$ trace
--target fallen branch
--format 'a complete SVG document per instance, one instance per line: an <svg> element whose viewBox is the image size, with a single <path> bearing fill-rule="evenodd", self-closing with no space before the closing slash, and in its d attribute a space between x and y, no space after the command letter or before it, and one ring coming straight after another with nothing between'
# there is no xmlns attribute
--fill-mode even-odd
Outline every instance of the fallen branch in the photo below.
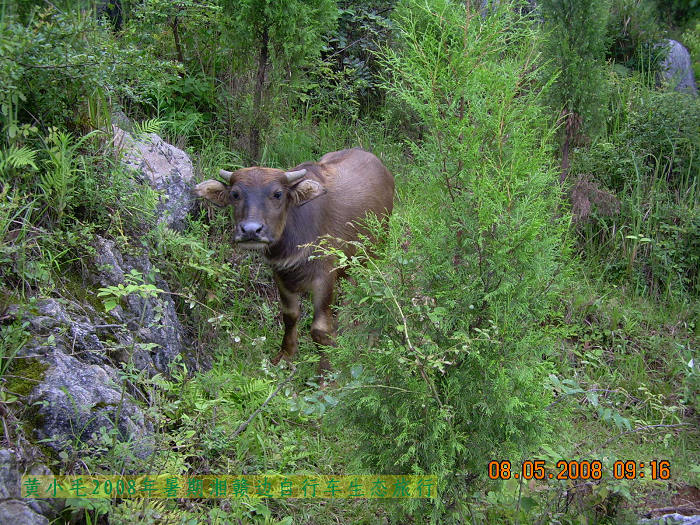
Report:
<svg viewBox="0 0 700 525"><path fill-rule="evenodd" d="M687 423L680 423L678 424L664 424L643 426L627 431L618 434L609 439L604 443L595 449L594 452L595 452L605 447L610 443L616 440L624 435L629 434L650 430L668 428L675 428L687 426L692 426Z"/></svg>
<svg viewBox="0 0 700 525"><path fill-rule="evenodd" d="M252 421L279 392L284 385L289 382L293 378L297 371L296 367L294 367L291 374L283 381L277 387L274 392L272 392L259 408L248 418L248 420L241 424L231 437L234 438L246 430L246 429Z"/></svg>

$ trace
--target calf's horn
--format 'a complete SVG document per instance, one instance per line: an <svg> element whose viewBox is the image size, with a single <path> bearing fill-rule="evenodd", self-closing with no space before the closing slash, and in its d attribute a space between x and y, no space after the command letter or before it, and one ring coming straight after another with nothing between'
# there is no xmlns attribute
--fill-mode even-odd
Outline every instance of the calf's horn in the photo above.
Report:
<svg viewBox="0 0 700 525"><path fill-rule="evenodd" d="M222 169L220 169L220 173L219 171L220 176L226 180L229 184L231 181L231 177L232 179L233 172Z"/></svg>
<svg viewBox="0 0 700 525"><path fill-rule="evenodd" d="M303 177L306 173L307 171L306 169L303 169L294 171L286 172L285 173L286 179L288 183L291 183L296 181Z"/></svg>

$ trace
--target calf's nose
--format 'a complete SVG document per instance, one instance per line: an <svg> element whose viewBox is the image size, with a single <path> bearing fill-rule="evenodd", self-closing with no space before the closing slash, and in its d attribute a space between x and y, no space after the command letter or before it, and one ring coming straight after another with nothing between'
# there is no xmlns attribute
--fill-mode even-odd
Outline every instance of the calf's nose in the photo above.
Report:
<svg viewBox="0 0 700 525"><path fill-rule="evenodd" d="M254 221L244 221L240 223L239 227L243 235L250 236L259 234L262 232L263 226L261 223Z"/></svg>

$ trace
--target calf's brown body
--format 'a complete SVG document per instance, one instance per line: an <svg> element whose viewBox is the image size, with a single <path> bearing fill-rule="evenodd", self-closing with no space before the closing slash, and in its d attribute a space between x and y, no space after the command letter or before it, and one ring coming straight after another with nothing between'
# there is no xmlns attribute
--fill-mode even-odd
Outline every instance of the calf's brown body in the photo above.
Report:
<svg viewBox="0 0 700 525"><path fill-rule="evenodd" d="M308 259L314 249L303 245L316 244L322 235L340 239L338 247L350 254L352 246L343 242L357 240L368 213L386 221L393 209L394 178L375 155L358 148L325 154L318 162L303 163L287 173L276 169L256 167L242 169L232 173L221 170L229 184L208 180L194 188L197 194L223 206L233 204L235 220L233 241L245 248L260 250L272 268L281 299L281 308L285 330L280 352L272 361L276 363L283 358L291 361L298 349L297 323L300 315L300 294L312 292L314 312L310 335L316 344L325 346L333 344L334 324L331 308L333 301L335 282L343 270L334 269L334 261L328 257ZM319 367L322 371L330 366L323 353Z"/></svg>

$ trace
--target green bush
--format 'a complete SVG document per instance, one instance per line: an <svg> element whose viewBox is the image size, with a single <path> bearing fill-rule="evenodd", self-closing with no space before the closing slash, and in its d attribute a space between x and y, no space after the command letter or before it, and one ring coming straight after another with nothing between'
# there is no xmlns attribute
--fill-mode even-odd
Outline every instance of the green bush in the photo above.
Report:
<svg viewBox="0 0 700 525"><path fill-rule="evenodd" d="M323 60L321 67L314 68L311 72L315 82L313 90L308 96L308 103L319 115L331 115L346 119L354 119L363 114L375 114L377 108L381 107L382 91L379 81L380 63L377 56L380 44L389 41L392 35L392 26L389 18L395 0L389 2L373 0L348 0L340 3L337 32L329 37L326 48L322 54Z"/></svg>
<svg viewBox="0 0 700 525"><path fill-rule="evenodd" d="M696 80L700 79L700 19L695 24L695 25L688 28L683 34L681 38L682 43L688 48L691 57L694 73Z"/></svg>
<svg viewBox="0 0 700 525"><path fill-rule="evenodd" d="M478 11L449 1L418 2L401 2L394 17L401 40L399 50L384 50L387 92L414 112L425 133L422 140L408 143L411 161L397 176L401 204L392 218L389 239L377 260L369 259L363 245L355 258L347 261L358 284L347 287L341 326L361 326L341 334L335 359L350 368L352 379L334 413L343 430L354 430L357 442L354 458L366 471L393 473L433 473L440 477L441 501L432 511L436 521L454 504L453 512L463 512L465 490L474 489L470 482L485 475L487 461L495 457L519 457L546 435L548 426L543 407L550 397L543 383L550 367L540 359L550 352L552 342L542 324L552 311L554 295L564 274L566 247L562 239L567 219L557 212L558 188L547 142L551 135L538 91L531 89L538 36L527 22L508 12L483 20ZM382 334L373 342L367 343L367 331Z"/></svg>
<svg viewBox="0 0 700 525"><path fill-rule="evenodd" d="M570 163L570 152L576 144L585 142L601 134L607 93L604 63L606 42L605 30L609 14L609 0L576 0L565 2L553 0L542 0L540 7L547 35L543 56L543 73L541 81L545 83L551 78L552 85L548 97L553 119L558 122L561 139L561 168L560 181L564 181L568 175Z"/></svg>
<svg viewBox="0 0 700 525"><path fill-rule="evenodd" d="M619 105L612 110L617 119L608 136L588 150L579 150L579 172L596 173L597 178L608 187L618 192L636 176L635 169L646 179L658 168L674 189L678 189L697 173L697 161L700 148L700 137L697 132L700 122L700 104L691 96L675 92L663 92L647 89L634 78L616 80L627 92Z"/></svg>
<svg viewBox="0 0 700 525"><path fill-rule="evenodd" d="M686 23L690 22L700 16L700 0L656 0L659 9L670 26L681 26Z"/></svg>
<svg viewBox="0 0 700 525"><path fill-rule="evenodd" d="M0 84L4 87L0 93L0 123L3 127L3 141L13 141L23 123L66 126L73 130L84 131L105 123L92 122L96 105L109 106L119 101L138 100L146 84L168 82L172 77L172 68L139 52L135 47L124 45L94 19L90 10L83 11L75 6L64 11L50 7L37 12L24 24L13 14L3 13L0 17Z"/></svg>

